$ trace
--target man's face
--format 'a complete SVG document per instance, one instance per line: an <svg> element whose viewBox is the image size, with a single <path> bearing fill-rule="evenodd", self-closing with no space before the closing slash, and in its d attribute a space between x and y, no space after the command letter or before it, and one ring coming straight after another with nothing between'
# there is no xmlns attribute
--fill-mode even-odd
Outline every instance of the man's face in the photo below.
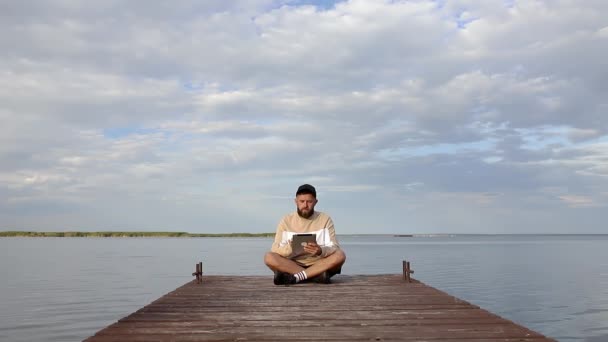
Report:
<svg viewBox="0 0 608 342"><path fill-rule="evenodd" d="M313 195L309 194L301 194L296 196L295 201L297 208L298 215L304 218L310 218L314 213L314 208L317 202L317 200Z"/></svg>

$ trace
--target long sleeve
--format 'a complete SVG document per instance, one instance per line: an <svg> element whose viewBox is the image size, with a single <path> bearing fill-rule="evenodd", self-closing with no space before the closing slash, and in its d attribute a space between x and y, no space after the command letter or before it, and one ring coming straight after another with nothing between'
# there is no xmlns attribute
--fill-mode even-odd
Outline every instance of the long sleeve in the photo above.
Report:
<svg viewBox="0 0 608 342"><path fill-rule="evenodd" d="M276 230L274 241L271 248L271 251L280 255L284 257L288 257L291 255L292 251L291 245L288 241L284 241L283 236L285 231L287 231L287 226L285 222L285 217L279 223Z"/></svg>
<svg viewBox="0 0 608 342"><path fill-rule="evenodd" d="M334 253L336 250L340 248L339 244L336 238L335 230L333 222L330 217L327 222L327 226L326 227L329 238L330 243L329 244L325 246L321 246L322 252L321 257L325 257L330 255Z"/></svg>

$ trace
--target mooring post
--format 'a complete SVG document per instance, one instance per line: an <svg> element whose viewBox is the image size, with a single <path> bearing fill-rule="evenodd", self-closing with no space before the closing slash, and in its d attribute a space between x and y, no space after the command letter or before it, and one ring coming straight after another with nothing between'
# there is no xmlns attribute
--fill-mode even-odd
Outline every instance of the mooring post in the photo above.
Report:
<svg viewBox="0 0 608 342"><path fill-rule="evenodd" d="M196 276L197 285L198 284L202 283L202 262L200 262L195 265L195 272L191 274L193 275L191 276Z"/></svg>
<svg viewBox="0 0 608 342"><path fill-rule="evenodd" d="M414 270L411 270L410 266L410 262L403 260L403 272L404 280L408 282L411 282L411 278L410 275L414 273Z"/></svg>

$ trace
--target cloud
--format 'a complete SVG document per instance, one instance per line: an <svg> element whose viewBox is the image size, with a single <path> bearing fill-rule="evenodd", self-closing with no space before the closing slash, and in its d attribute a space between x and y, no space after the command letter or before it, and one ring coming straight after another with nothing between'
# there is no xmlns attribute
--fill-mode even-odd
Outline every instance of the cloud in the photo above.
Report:
<svg viewBox="0 0 608 342"><path fill-rule="evenodd" d="M175 4L109 1L84 5L75 2L13 3L0 4L0 43L11 48L0 51L0 229L149 229L203 231L273 231L280 215L293 209L290 199L297 185L308 182L318 186L322 209L331 214L342 233L381 232L601 232L601 213L608 190L606 95L606 3L594 0L583 5L566 1L363 1L311 2L261 1L186 1ZM573 226L584 215L584 227Z"/></svg>
<svg viewBox="0 0 608 342"><path fill-rule="evenodd" d="M598 204L594 202L594 200L593 199L586 196L570 195L564 195L559 197L562 201L568 205L568 206L576 208L583 207L589 207L598 206Z"/></svg>

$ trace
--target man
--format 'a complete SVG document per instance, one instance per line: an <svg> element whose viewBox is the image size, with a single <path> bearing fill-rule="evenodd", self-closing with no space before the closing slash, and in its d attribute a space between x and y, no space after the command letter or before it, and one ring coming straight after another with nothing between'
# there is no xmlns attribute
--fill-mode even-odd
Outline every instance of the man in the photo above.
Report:
<svg viewBox="0 0 608 342"><path fill-rule="evenodd" d="M341 267L346 258L344 253L340 248L336 238L333 221L327 214L313 210L317 203L316 190L312 185L304 184L297 189L295 200L296 211L283 217L278 225L271 251L266 253L264 260L265 264L275 273L274 280L275 285L287 285L296 283L310 278L323 283L329 283L332 275L340 273ZM305 234L303 233L315 234L317 242L310 242L304 246L304 254L294 255L291 244L292 239L295 234Z"/></svg>

